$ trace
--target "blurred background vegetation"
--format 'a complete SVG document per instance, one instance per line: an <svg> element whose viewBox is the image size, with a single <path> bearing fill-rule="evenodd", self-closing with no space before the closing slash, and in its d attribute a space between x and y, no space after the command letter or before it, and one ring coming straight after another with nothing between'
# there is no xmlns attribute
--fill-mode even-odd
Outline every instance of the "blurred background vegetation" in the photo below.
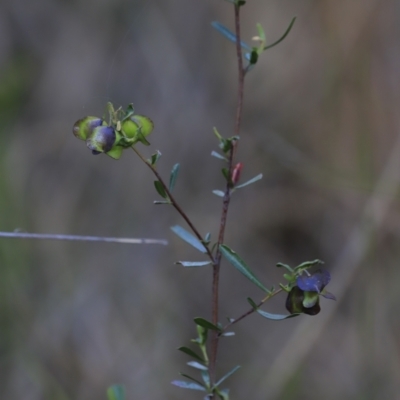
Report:
<svg viewBox="0 0 400 400"><path fill-rule="evenodd" d="M72 134L72 123L86 115L102 115L108 100L119 106L132 102L137 112L150 116L157 126L150 138L153 148L163 153L158 168L166 177L175 161L182 164L175 195L202 232L216 235L221 204L211 191L222 187L221 162L209 156L217 144L211 127L215 126L227 137L232 134L237 84L234 46L209 26L213 19L233 28L233 11L225 1L63 0L2 0L0 7L0 230L50 233L167 238L170 246L126 245L9 240L0 239L0 397L6 399L94 400L104 398L107 385L124 382L130 399L194 399L200 396L169 385L188 360L175 349L195 337L193 316L210 317L210 269L187 270L174 264L176 260L198 260L199 254L170 232L170 225L184 223L172 208L152 205L156 195L149 170L128 151L118 163L107 156L94 157ZM395 399L400 391L400 268L400 214L398 188L400 177L400 2L395 0L249 0L243 10L242 37L249 42L256 33L255 23L260 21L272 43L282 34L295 14L298 18L290 35L282 44L268 51L247 78L243 127L237 160L244 163L243 180L262 172L265 179L235 194L230 212L226 242L239 253L268 285L279 283L281 271L273 266L279 261L294 265L317 257L324 260L333 277L329 290L338 296L337 303L322 300L322 313L315 317L304 316L275 324L254 315L235 327L236 336L223 341L220 353L220 374L240 363L243 367L229 382L233 398L272 399ZM262 294L227 264L223 264L221 316L235 317L249 308L245 297L261 298ZM271 312L284 312L284 295L264 307Z"/></svg>

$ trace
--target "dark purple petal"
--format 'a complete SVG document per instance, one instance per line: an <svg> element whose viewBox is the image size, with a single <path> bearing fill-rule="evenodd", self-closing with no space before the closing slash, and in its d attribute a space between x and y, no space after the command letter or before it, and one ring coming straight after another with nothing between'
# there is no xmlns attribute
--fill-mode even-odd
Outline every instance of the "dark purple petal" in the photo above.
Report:
<svg viewBox="0 0 400 400"><path fill-rule="evenodd" d="M296 280L298 287L304 291L311 291L320 293L323 289L330 281L330 273L325 270L319 270L309 276L305 275L298 276Z"/></svg>

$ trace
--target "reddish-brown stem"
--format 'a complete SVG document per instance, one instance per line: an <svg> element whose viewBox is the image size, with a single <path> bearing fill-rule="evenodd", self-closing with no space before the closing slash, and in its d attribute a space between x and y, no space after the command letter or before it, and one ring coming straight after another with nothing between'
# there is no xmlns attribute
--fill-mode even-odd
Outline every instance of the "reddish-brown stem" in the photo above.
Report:
<svg viewBox="0 0 400 400"><path fill-rule="evenodd" d="M132 147L133 150L139 157L152 171L162 185L172 205L187 223L195 235L203 244L207 252L208 256L214 265L215 262L214 258L208 246L203 243L203 238L191 221L187 215L182 209L177 202L171 193L168 187L154 166L134 147Z"/></svg>
<svg viewBox="0 0 400 400"><path fill-rule="evenodd" d="M228 180L226 187L223 201L218 240L216 249L215 262L213 266L212 299L212 323L218 325L219 303L219 281L221 258L220 244L223 244L227 217L231 196L231 185ZM243 66L240 32L240 6L235 5L234 10L236 41L236 51L238 66L238 95L236 113L234 132L235 137L239 135L242 115L244 87L244 78L245 74ZM211 382L212 386L216 380L216 366L219 340L219 336L218 332L213 331L211 337L210 360L209 369ZM228 166L228 176L232 176L233 162L237 147L237 142L233 140L231 149L229 153Z"/></svg>

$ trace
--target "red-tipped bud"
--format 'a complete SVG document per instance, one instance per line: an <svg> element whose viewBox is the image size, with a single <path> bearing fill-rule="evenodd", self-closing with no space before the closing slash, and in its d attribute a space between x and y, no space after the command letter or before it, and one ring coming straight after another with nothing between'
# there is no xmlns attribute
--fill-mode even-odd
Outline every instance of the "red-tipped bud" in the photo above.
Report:
<svg viewBox="0 0 400 400"><path fill-rule="evenodd" d="M239 182L242 168L243 168L243 164L241 163L237 163L232 172L232 176L231 178L233 185L235 185Z"/></svg>

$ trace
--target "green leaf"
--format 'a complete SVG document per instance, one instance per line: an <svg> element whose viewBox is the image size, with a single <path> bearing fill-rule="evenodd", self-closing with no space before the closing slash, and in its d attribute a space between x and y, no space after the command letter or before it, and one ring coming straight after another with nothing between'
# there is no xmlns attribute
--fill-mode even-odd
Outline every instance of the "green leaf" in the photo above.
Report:
<svg viewBox="0 0 400 400"><path fill-rule="evenodd" d="M253 178L240 185L235 186L236 189L244 187L253 183L257 181L262 179L263 175L261 173L259 174Z"/></svg>
<svg viewBox="0 0 400 400"><path fill-rule="evenodd" d="M211 383L210 380L209 372L207 371L201 371L201 375L204 382L208 389L209 388L210 388Z"/></svg>
<svg viewBox="0 0 400 400"><path fill-rule="evenodd" d="M210 330L214 330L220 332L221 330L219 327L201 317L198 317L194 319L194 322L198 325L202 327Z"/></svg>
<svg viewBox="0 0 400 400"><path fill-rule="evenodd" d="M275 42L265 47L264 46L264 51L271 48L275 46L284 40L291 30L296 19L296 17L294 17L289 25L289 26L285 32L282 37Z"/></svg>
<svg viewBox="0 0 400 400"><path fill-rule="evenodd" d="M161 156L161 152L159 151L155 152L157 153L152 154L150 159L146 160L153 166L156 165L156 164L158 160Z"/></svg>
<svg viewBox="0 0 400 400"><path fill-rule="evenodd" d="M224 140L222 136L218 131L216 127L214 127L213 130L214 133L219 141L220 141Z"/></svg>
<svg viewBox="0 0 400 400"><path fill-rule="evenodd" d="M172 193L173 188L174 188L177 177L179 170L180 166L178 163L174 165L171 171L169 185L169 189Z"/></svg>
<svg viewBox="0 0 400 400"><path fill-rule="evenodd" d="M266 318L272 320L282 320L294 317L300 315L298 314L294 314L284 315L267 313L267 312L261 310L257 310L257 313Z"/></svg>
<svg viewBox="0 0 400 400"><path fill-rule="evenodd" d="M230 182L231 178L230 180L229 169L227 168L222 168L222 173L225 179L229 182Z"/></svg>
<svg viewBox="0 0 400 400"><path fill-rule="evenodd" d="M266 41L266 38L264 30L261 24L259 23L257 23L256 26L258 33L258 35L263 43L264 42Z"/></svg>
<svg viewBox="0 0 400 400"><path fill-rule="evenodd" d="M124 386L120 385L112 385L112 386L108 388L107 393L108 400L125 400L125 390Z"/></svg>
<svg viewBox="0 0 400 400"><path fill-rule="evenodd" d="M225 193L223 191L219 190L214 190L211 192L219 197L224 197Z"/></svg>
<svg viewBox="0 0 400 400"><path fill-rule="evenodd" d="M170 383L181 388L189 389L193 390L206 391L206 388L202 385L200 383L198 384L194 382L189 382L183 381L175 380ZM182 376L188 377L186 376L182 374Z"/></svg>
<svg viewBox="0 0 400 400"><path fill-rule="evenodd" d="M248 296L247 300L251 306L254 310L257 310L258 308L257 304L249 297Z"/></svg>
<svg viewBox="0 0 400 400"><path fill-rule="evenodd" d="M210 242L211 238L211 233L207 233L205 236L204 241L206 242Z"/></svg>
<svg viewBox="0 0 400 400"><path fill-rule="evenodd" d="M258 279L243 260L231 249L225 245L220 245L221 252L224 256L233 266L253 283L266 293L271 293Z"/></svg>
<svg viewBox="0 0 400 400"><path fill-rule="evenodd" d="M316 265L320 264L324 264L324 262L318 259L311 261L307 261L300 264L294 268L294 272L295 270L296 272L300 270L308 269Z"/></svg>
<svg viewBox="0 0 400 400"><path fill-rule="evenodd" d="M207 251L203 244L194 236L183 228L180 226L176 225L172 227L171 228L171 229L175 234L195 248L201 252L205 254Z"/></svg>
<svg viewBox="0 0 400 400"><path fill-rule="evenodd" d="M278 262L276 265L276 267L280 268L284 268L288 270L289 272L293 273L294 271L289 265L282 263Z"/></svg>
<svg viewBox="0 0 400 400"><path fill-rule="evenodd" d="M212 151L211 153L211 157L212 156L225 161L228 161L226 157L225 157L219 153L215 151Z"/></svg>
<svg viewBox="0 0 400 400"><path fill-rule="evenodd" d="M154 185L159 195L165 199L169 198L166 192L164 187L161 182L157 180L158 181L154 181Z"/></svg>
<svg viewBox="0 0 400 400"><path fill-rule="evenodd" d="M229 40L233 42L234 43L236 43L236 35L226 27L219 22L215 21L211 23L211 24L214 28ZM248 51L252 50L250 46L244 42L242 40L241 43L241 47Z"/></svg>
<svg viewBox="0 0 400 400"><path fill-rule="evenodd" d="M177 264L181 265L184 267L200 267L212 264L212 262L210 261L197 261L193 262L185 261L179 261L174 264Z"/></svg>
<svg viewBox="0 0 400 400"><path fill-rule="evenodd" d="M171 204L171 201L167 200L169 201L159 201L155 200L154 202L153 200L153 204L157 205L162 204Z"/></svg>
<svg viewBox="0 0 400 400"><path fill-rule="evenodd" d="M193 368L205 371L209 370L208 369L208 367L195 361L191 361L186 364L190 366Z"/></svg>
<svg viewBox="0 0 400 400"><path fill-rule="evenodd" d="M217 387L223 382L237 371L241 366L237 366L235 367L221 378L215 385Z"/></svg>
<svg viewBox="0 0 400 400"><path fill-rule="evenodd" d="M200 356L194 351L187 347L181 346L183 347L179 347L178 350L181 351L186 354L200 361L204 362L203 358Z"/></svg>

